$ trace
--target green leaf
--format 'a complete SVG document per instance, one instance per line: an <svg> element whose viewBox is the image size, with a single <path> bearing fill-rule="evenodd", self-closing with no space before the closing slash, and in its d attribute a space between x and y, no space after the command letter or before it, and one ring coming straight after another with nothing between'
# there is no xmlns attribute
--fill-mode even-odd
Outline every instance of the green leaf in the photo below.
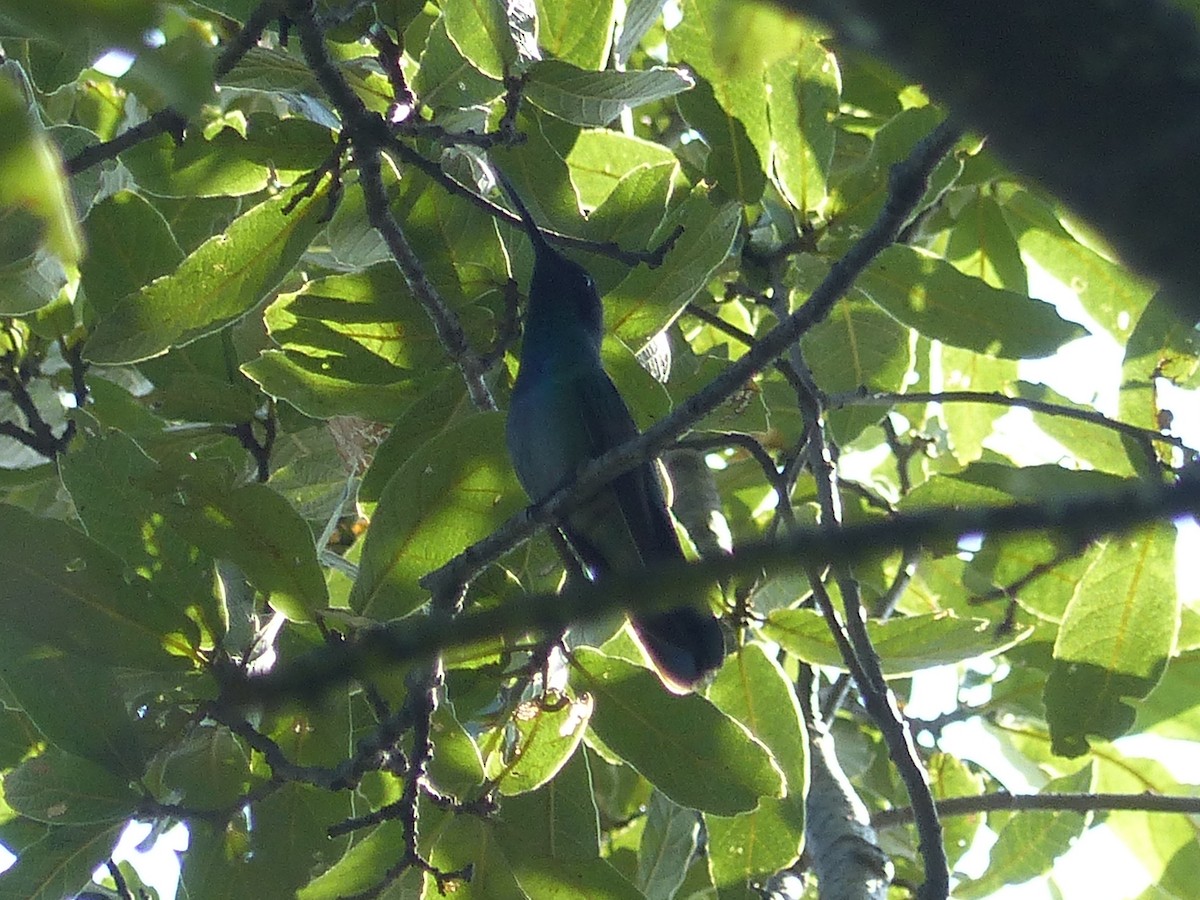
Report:
<svg viewBox="0 0 1200 900"><path fill-rule="evenodd" d="M432 717L434 744L434 752L429 768L429 778L434 787L447 793L459 796L483 783L485 777L483 761L475 740L459 721L450 702L444 701L439 703Z"/></svg>
<svg viewBox="0 0 1200 900"><path fill-rule="evenodd" d="M18 709L16 701L10 696L3 696L8 693L0 679L0 701L4 702L0 709L0 770L12 769L23 759L34 752L41 741L41 736L32 722L24 712ZM4 816L0 812L0 820Z"/></svg>
<svg viewBox="0 0 1200 900"><path fill-rule="evenodd" d="M576 860L562 860L520 856L514 858L513 870L518 883L529 898L544 898L548 900L572 900L584 896L598 900L642 900L643 895L605 859Z"/></svg>
<svg viewBox="0 0 1200 900"><path fill-rule="evenodd" d="M497 0L444 0L441 7L448 36L466 59L478 70L492 79L502 80L509 72L509 67L518 60L518 48L511 33L505 6Z"/></svg>
<svg viewBox="0 0 1200 900"><path fill-rule="evenodd" d="M1119 413L1121 420L1141 427L1155 429L1160 428L1158 378L1165 377L1178 384L1192 384L1200 367L1200 342L1191 323L1178 313L1168 293L1160 291L1150 300L1129 337L1122 362Z"/></svg>
<svg viewBox="0 0 1200 900"><path fill-rule="evenodd" d="M1087 735L1114 739L1127 731L1134 721L1135 710L1128 701L1145 697L1160 679L1173 649L1179 623L1179 601L1174 580L1174 528L1164 524L1126 536L1110 538L1102 542L1103 551L1079 582L1073 601L1068 606L1054 646L1055 664L1046 686L1045 703L1056 754L1075 757L1087 751Z"/></svg>
<svg viewBox="0 0 1200 900"><path fill-rule="evenodd" d="M418 579L491 531L523 506L523 495L504 452L503 419L499 414L477 414L458 422L420 447L395 473L385 486L367 536L358 579L351 597L351 605L359 614L382 620L408 615L428 599L428 594L418 585Z"/></svg>
<svg viewBox="0 0 1200 900"><path fill-rule="evenodd" d="M888 175L891 166L907 158L919 142L931 133L946 116L938 107L927 105L899 110L879 128L865 158L856 166L849 160L842 166L835 165L828 184L830 201L827 212L830 222L826 252L837 253L846 249L876 220L889 196ZM954 153L941 160L930 175L928 188L916 208L924 209L944 194L961 173L963 164ZM854 147L849 134L842 133L838 147L848 151ZM854 86L848 76L843 93L845 98L854 93Z"/></svg>
<svg viewBox="0 0 1200 900"><path fill-rule="evenodd" d="M797 58L780 60L768 66L765 76L772 150L772 177L789 203L801 213L819 213L826 203L828 174L832 165L837 132L832 120L837 112L841 85L837 59L815 39L809 38L802 42Z"/></svg>
<svg viewBox="0 0 1200 900"><path fill-rule="evenodd" d="M538 789L552 779L574 754L590 719L593 703L589 696L572 699L567 695L553 701L548 697L542 701L529 701L518 705L504 727L494 730L493 746L485 761L485 773L488 779L495 782L501 795L517 795Z"/></svg>
<svg viewBox="0 0 1200 900"><path fill-rule="evenodd" d="M466 405L466 387L459 371L446 371L438 378L431 381L427 389L416 394L415 398L395 419L395 423L387 437L377 449L369 468L363 477L358 493L359 501L367 504L377 502L390 478L424 443L445 430Z"/></svg>
<svg viewBox="0 0 1200 900"><path fill-rule="evenodd" d="M692 90L681 95L677 103L688 126L702 134L709 149L704 168L705 179L716 186L722 197L727 197L744 206L756 203L761 199L766 183L767 156L749 133L746 118L759 127L757 136L766 141L766 111L761 94L749 86L725 98L729 106L722 106L711 83L703 77L698 77ZM729 110L745 103L746 113L740 117Z"/></svg>
<svg viewBox="0 0 1200 900"><path fill-rule="evenodd" d="M588 218L587 231L590 238L599 241L613 240L626 247L640 247L648 244L662 223L679 171L678 163L673 160L668 163L641 166L628 172L620 179Z"/></svg>
<svg viewBox="0 0 1200 900"><path fill-rule="evenodd" d="M616 58L621 64L627 63L643 38L660 18L666 0L630 0L626 4L625 13L613 51Z"/></svg>
<svg viewBox="0 0 1200 900"><path fill-rule="evenodd" d="M614 0L537 0L538 44L550 57L587 69L601 70L607 62L613 34Z"/></svg>
<svg viewBox="0 0 1200 900"><path fill-rule="evenodd" d="M600 851L600 837L597 809L594 801L591 772L583 752L571 756L555 778L534 792L504 798L501 803L501 812L496 831L498 842L512 858L525 856L575 861L597 859Z"/></svg>
<svg viewBox="0 0 1200 900"><path fill-rule="evenodd" d="M652 796L646 815L646 822L638 849L637 885L648 900L670 900L681 885L698 844L700 821L695 811L676 804L657 790Z"/></svg>
<svg viewBox="0 0 1200 900"><path fill-rule="evenodd" d="M938 751L930 754L926 768L934 800L939 803L948 798L978 796L984 793L988 779L969 762L947 753ZM975 845L975 841L984 823L983 814L949 817L943 824L948 861L953 868L965 853Z"/></svg>
<svg viewBox="0 0 1200 900"><path fill-rule="evenodd" d="M27 759L5 776L3 782L5 802L22 815L53 825L86 825L122 821L135 813L141 795L131 787L128 778L118 777L99 765L64 752L55 747L49 747L37 756Z"/></svg>
<svg viewBox="0 0 1200 900"><path fill-rule="evenodd" d="M390 819L368 832L328 869L299 890L296 900L337 900L363 892L382 883L390 870L404 853L405 841L403 823L396 819Z"/></svg>
<svg viewBox="0 0 1200 900"><path fill-rule="evenodd" d="M828 317L800 339L805 361L824 391L833 392L855 391L861 388L890 392L901 390L911 364L911 330L874 304L860 298L846 300L836 305ZM839 441L843 443L856 437L868 426L875 424L888 413L885 407L851 407L830 412L829 421Z"/></svg>
<svg viewBox="0 0 1200 900"><path fill-rule="evenodd" d="M600 206L622 179L638 168L668 166L674 172L679 164L673 153L659 144L630 135L605 129L587 129L579 133L565 158L570 170L570 177L578 193L581 204L586 208L595 209ZM588 227L593 227L593 218L589 216Z"/></svg>
<svg viewBox="0 0 1200 900"><path fill-rule="evenodd" d="M272 607L296 622L312 621L314 613L328 605L328 594L323 574L317 560L314 538L307 524L284 498L264 484L247 484L232 490L205 478L183 478L164 511L170 525L213 557L233 561L256 587L268 595Z"/></svg>
<svg viewBox="0 0 1200 900"><path fill-rule="evenodd" d="M164 419L230 425L243 425L254 420L265 399L254 383L239 370L234 337L228 329L200 338L159 357L143 361L138 369L154 383L154 390L148 399L153 409Z"/></svg>
<svg viewBox="0 0 1200 900"><path fill-rule="evenodd" d="M348 792L337 793L291 781L250 807L254 827L244 831L236 821L227 827L215 828L204 823L190 829L189 850L182 858L181 896L219 896L227 900L252 900L263 897L265 884L273 895L290 897L344 852L349 840L344 837L329 839L327 829L352 815L351 800Z"/></svg>
<svg viewBox="0 0 1200 900"><path fill-rule="evenodd" d="M35 35L68 46L96 35L111 45L134 49L142 46L144 33L156 25L160 10L157 0L71 0L49 5L32 0L10 0L0 12L0 23L6 32L10 29L21 35Z"/></svg>
<svg viewBox="0 0 1200 900"><path fill-rule="evenodd" d="M243 366L243 371L269 393L285 399L311 416L325 418L335 415L358 415L378 421L395 421L434 381L446 364L446 353L429 318L410 295L393 263L388 262L359 273L314 279L297 292L283 294L265 310L264 319L278 350L268 350ZM473 306L463 310L460 319L470 335L476 338L490 329L490 316L484 308Z"/></svg>
<svg viewBox="0 0 1200 900"><path fill-rule="evenodd" d="M218 810L232 807L251 787L249 754L226 727L209 724L202 724L189 730L182 740L172 747L158 766L161 793L190 808Z"/></svg>
<svg viewBox="0 0 1200 900"><path fill-rule="evenodd" d="M798 21L766 5L737 3L730 0L687 0L681 3L682 21L668 34L670 58L687 64L699 77L696 90L681 96L678 102L681 113L692 127L703 133L710 150L705 172L729 195L744 203L754 203L761 197L771 159L771 138L766 95L763 89L765 67L781 58L795 59L805 31Z"/></svg>
<svg viewBox="0 0 1200 900"><path fill-rule="evenodd" d="M425 105L435 109L458 109L492 101L503 93L503 84L499 77L489 77L471 62L447 32L447 17L439 17L431 29L420 57L420 66L413 80L412 89Z"/></svg>
<svg viewBox="0 0 1200 900"><path fill-rule="evenodd" d="M620 115L621 111L685 92L693 86L692 78L682 70L662 67L622 72L610 70L598 72L584 70L559 60L545 60L531 67L525 95L531 103L548 113L569 122L584 126L604 126Z"/></svg>
<svg viewBox="0 0 1200 900"><path fill-rule="evenodd" d="M251 48L232 70L221 79L221 85L277 94L290 101L290 105L309 120L331 128L338 128L338 119L328 111L324 94L316 77L305 63L298 48L294 51L256 46ZM371 111L383 113L395 97L386 77L375 67L364 65L360 59L344 59L333 62L350 86Z"/></svg>
<svg viewBox="0 0 1200 900"><path fill-rule="evenodd" d="M173 271L184 257L165 219L147 200L131 190L122 190L104 199L91 210L85 223L85 231L88 253L81 267L82 285L90 309L101 318L110 313L120 300L157 278Z"/></svg>
<svg viewBox="0 0 1200 900"><path fill-rule="evenodd" d="M1021 884L1046 875L1058 857L1067 851L1086 829L1089 816L1069 810L1023 812L1013 816L999 829L996 843L991 847L987 869L981 878L964 882L956 888L956 895L968 900L988 898L1007 885ZM1042 790L1047 791L1086 793L1089 779L1084 771L1076 775L1053 780Z"/></svg>
<svg viewBox="0 0 1200 900"><path fill-rule="evenodd" d="M529 896L520 888L514 876L512 860L497 840L491 824L473 817L449 816L445 825L434 836L434 842L427 859L442 871L458 871L469 865L471 869L471 879L454 885L455 900L529 900ZM542 822L538 821L533 825L540 833Z"/></svg>
<svg viewBox="0 0 1200 900"><path fill-rule="evenodd" d="M762 797L779 797L784 789L783 777L770 752L734 720L722 714L710 701L693 694L680 696L669 694L649 670L585 647L575 650L572 680L578 690L593 693L597 701L591 725L604 743L676 803L725 816L754 808Z"/></svg>
<svg viewBox="0 0 1200 900"><path fill-rule="evenodd" d="M113 669L98 664L87 657L72 657L25 638L15 631L0 628L0 682L46 738L64 751L92 761L127 779L141 777L146 750L132 718L120 701L122 692Z"/></svg>
<svg viewBox="0 0 1200 900"><path fill-rule="evenodd" d="M958 214L946 248L946 258L965 274L983 281L993 287L1005 289L1021 294L1028 293L1026 269L1020 254L1020 248L999 204L992 196L981 192L975 194Z"/></svg>
<svg viewBox="0 0 1200 900"><path fill-rule="evenodd" d="M894 317L929 338L1007 359L1038 358L1051 354L1062 345L1087 333L1080 325L1063 320L1052 305L1012 292L991 287L983 281L962 274L947 262L931 254L905 245L893 245L881 253L856 283L861 290Z"/></svg>
<svg viewBox="0 0 1200 900"><path fill-rule="evenodd" d="M523 897L570 899L583 896L620 900L636 900L642 895L607 861L599 858L599 838L596 806L593 799L590 771L583 753L577 753L553 780L537 791L502 800L500 817L493 832L497 853L493 860L504 862L499 867L489 859L489 866L511 878ZM494 888L480 885L478 894L467 895L487 900L496 895ZM478 858L482 844L478 844L457 858L469 861L471 852Z"/></svg>
<svg viewBox="0 0 1200 900"><path fill-rule="evenodd" d="M55 301L69 281L68 273L59 259L43 249L38 249L29 254L0 265L0 315L13 316L24 315L43 308ZM0 227L28 233L37 229L31 221L23 225L15 224L32 217L13 212L7 213L0 211Z"/></svg>
<svg viewBox="0 0 1200 900"><path fill-rule="evenodd" d="M118 364L140 361L162 353L171 346L186 343L243 316L273 290L297 262L323 224L319 220L326 210L327 183L286 213L282 211L297 192L292 190L263 202L235 220L223 234L212 237L187 257L172 274L160 278L118 302L109 315L99 320L86 346L86 358L97 364Z"/></svg>
<svg viewBox="0 0 1200 900"><path fill-rule="evenodd" d="M901 677L923 669L960 662L971 658L992 656L1013 646L1031 633L1029 628L997 637L993 623L983 619L962 619L945 613L894 618L886 621L870 620L867 624L868 632L881 661L884 674L889 677ZM806 662L845 669L845 665L822 615L814 610L787 609L772 611L763 627L763 634Z"/></svg>
<svg viewBox="0 0 1200 900"><path fill-rule="evenodd" d="M124 825L107 825L67 826L49 829L45 837L23 850L13 867L0 875L0 900L61 900L65 897L75 897L92 882L92 873L108 859Z"/></svg>
<svg viewBox="0 0 1200 900"><path fill-rule="evenodd" d="M948 390L967 390L1008 394L1016 393L1019 363L960 348L942 345L940 351L943 385ZM941 406L940 418L944 421L954 457L965 465L979 459L984 451L983 442L995 432L995 422L1010 411L1003 406L966 403L946 403ZM926 338L921 349L928 349L932 364L936 364L936 357Z"/></svg>
<svg viewBox="0 0 1200 900"><path fill-rule="evenodd" d="M1190 816L1139 811L1114 811L1106 817L1106 824L1118 838L1133 850L1150 886L1143 897L1149 900L1154 897L1186 898L1192 892L1200 865L1200 849L1197 845L1195 818ZM1180 784L1157 760L1125 757L1112 747L1103 747L1103 758L1097 761L1091 791L1137 795L1144 794L1197 796L1194 784Z"/></svg>
<svg viewBox="0 0 1200 900"><path fill-rule="evenodd" d="M1004 203L1003 212L1017 238L1020 249L1038 265L1076 293L1087 312L1120 343L1125 343L1154 290L1151 284L1105 258L1080 242L1066 230L1051 207L1028 192L1020 192Z"/></svg>
<svg viewBox="0 0 1200 900"><path fill-rule="evenodd" d="M150 595L147 581L129 572L122 560L81 532L61 522L34 517L18 507L0 506L0 563L6 575L0 587L0 611L7 628L71 654L108 661L112 664L154 671L178 671L195 652L195 626L180 611Z"/></svg>
<svg viewBox="0 0 1200 900"><path fill-rule="evenodd" d="M150 193L167 197L196 198L250 195L276 184L290 185L299 177L317 168L334 151L330 128L299 118L280 119L266 114L253 114L238 122L239 128L229 125L208 136L202 128L190 128L180 144L167 134L139 143L122 155L122 162L129 168L140 187Z"/></svg>
<svg viewBox="0 0 1200 900"><path fill-rule="evenodd" d="M1122 434L1104 426L1045 412L1034 411L1031 418L1038 427L1065 447L1075 459L1088 464L1095 469L1123 477L1131 477L1139 473L1139 465L1144 465L1144 456L1139 447L1132 446ZM1071 409L1094 410L1091 406L1075 403L1047 386L1020 381L1016 386L1019 396ZM1135 454L1139 459L1136 465L1133 459Z"/></svg>
<svg viewBox="0 0 1200 900"><path fill-rule="evenodd" d="M20 67L11 62L0 65L0 116L6 124L0 139L0 221L8 227L18 223L13 217L19 210L26 229L37 235L40 243L65 267L75 266L82 254L82 242L64 168L59 153L38 122L34 110L27 102L28 84ZM6 265L13 261L10 257L1 259ZM3 241L7 246L11 239L6 235ZM4 256L12 252L6 245Z"/></svg>
<svg viewBox="0 0 1200 900"><path fill-rule="evenodd" d="M733 203L714 205L703 188L698 188L669 215L655 237L661 239L670 234L678 224L685 230L667 254L662 265L654 269L643 265L634 270L604 297L606 327L631 348L639 348L676 318L685 305L699 293L728 255L735 239L740 218L740 209Z"/></svg>
<svg viewBox="0 0 1200 900"><path fill-rule="evenodd" d="M137 55L130 70L118 80L119 87L134 94L152 113L169 107L184 118L191 118L200 112L202 106L214 100L213 65L216 58L216 49L211 42L211 32L197 21L192 20L162 45L145 47Z"/></svg>
<svg viewBox="0 0 1200 900"><path fill-rule="evenodd" d="M343 415L355 415L377 421L389 421L399 416L422 393L423 384L414 385L405 381L380 384L358 384L353 381L325 374L322 360L280 350L265 350L256 358L242 365L241 371L259 386L264 393L286 401L306 416L322 419Z"/></svg>
<svg viewBox="0 0 1200 900"><path fill-rule="evenodd" d="M786 797L764 798L756 809L730 817L705 814L705 824L709 834L708 867L713 883L722 891L743 889L748 882L758 882L794 863L803 848L808 773L807 738L799 704L789 679L775 660L767 656L761 645L752 642L727 659L709 689L708 696L723 711L737 719L769 748L786 778Z"/></svg>
<svg viewBox="0 0 1200 900"><path fill-rule="evenodd" d="M964 587L983 594L992 588L1008 588L1019 585L1016 597L1021 606L1047 621L1060 622L1068 605L1074 597L1079 581L1094 562L1099 550L1091 548L1081 552L1067 540L1044 534L1031 533L1022 535L988 536L980 550L974 554L962 576Z"/></svg>
<svg viewBox="0 0 1200 900"><path fill-rule="evenodd" d="M1171 659L1163 677L1151 693L1137 706L1137 732L1149 732L1163 737L1195 742L1200 741L1200 705L1196 704L1195 685L1200 675L1200 651L1191 650Z"/></svg>
<svg viewBox="0 0 1200 900"><path fill-rule="evenodd" d="M227 627L228 612L214 595L212 560L163 522L164 497L147 488L159 468L130 437L119 431L96 427L84 428L85 441L59 461L60 476L79 518L88 533L146 580L157 604L180 611L180 625L194 618L204 624L211 639L223 634ZM200 643L193 627L185 631L193 645Z"/></svg>

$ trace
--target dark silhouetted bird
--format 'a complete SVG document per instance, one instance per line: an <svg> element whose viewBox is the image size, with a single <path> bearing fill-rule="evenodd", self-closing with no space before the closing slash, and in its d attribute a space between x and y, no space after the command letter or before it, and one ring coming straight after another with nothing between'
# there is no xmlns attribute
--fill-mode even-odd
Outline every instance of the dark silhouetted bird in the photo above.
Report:
<svg viewBox="0 0 1200 900"><path fill-rule="evenodd" d="M585 463L639 434L633 417L601 363L602 304L593 280L584 268L550 247L513 187L501 175L500 180L521 217L536 254L519 367L507 421L507 444L516 474L535 503L573 479ZM594 580L615 572L684 558L653 461L625 472L565 516L559 526ZM658 613L637 615L631 619L635 633L667 687L677 692L691 690L723 660L723 639L719 624L710 612L688 605Z"/></svg>

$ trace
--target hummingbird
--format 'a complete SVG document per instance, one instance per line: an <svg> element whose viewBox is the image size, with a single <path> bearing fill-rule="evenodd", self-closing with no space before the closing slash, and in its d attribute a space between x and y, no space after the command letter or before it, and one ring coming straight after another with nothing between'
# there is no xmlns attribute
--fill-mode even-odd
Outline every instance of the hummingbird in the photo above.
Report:
<svg viewBox="0 0 1200 900"><path fill-rule="evenodd" d="M538 502L571 481L585 464L640 434L630 411L602 364L603 308L594 280L585 268L551 247L512 184L499 172L498 179L520 217L535 255L518 370L506 423L506 443L518 479L533 502ZM618 476L556 522L591 580L602 580L605 575L685 558L668 509L656 462L646 461ZM666 687L677 694L691 691L723 660L724 644L720 625L710 611L685 604L668 611L631 616L632 630Z"/></svg>

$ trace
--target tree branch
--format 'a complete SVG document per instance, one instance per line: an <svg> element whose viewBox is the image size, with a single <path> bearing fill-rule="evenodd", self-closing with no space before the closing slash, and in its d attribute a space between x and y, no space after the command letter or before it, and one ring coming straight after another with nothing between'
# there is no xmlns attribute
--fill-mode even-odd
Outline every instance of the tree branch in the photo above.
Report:
<svg viewBox="0 0 1200 900"><path fill-rule="evenodd" d="M1034 399L989 392L957 391L895 393L855 391L828 396L827 401L831 409L853 406L882 406L891 407L907 403L975 403L1028 409L1034 412L1086 422L1138 440L1159 442L1179 449L1190 456L1197 452L1181 439L1175 436L1112 419L1093 409L1080 409Z"/></svg>
<svg viewBox="0 0 1200 900"><path fill-rule="evenodd" d="M892 550L953 546L964 534L1001 534L1052 529L1080 542L1133 528L1149 521L1191 514L1200 504L1200 477L1188 475L1172 486L1136 482L1129 489L1098 496L1053 499L1045 503L974 509L933 509L901 514L887 521L832 528L798 528L784 540L741 544L734 556L715 556L693 563L674 563L607 577L602 584L573 582L560 594L535 594L524 597L521 603L467 613L451 621L416 616L365 630L343 645L321 648L264 675L247 678L234 675L226 680L222 697L229 703L272 702L317 694L334 684L400 662L428 658L447 649L494 640L498 635L514 640L530 632L551 635L575 622L589 621L621 609L638 613L676 605L681 594L738 574L800 569L811 564L846 563Z"/></svg>
<svg viewBox="0 0 1200 900"><path fill-rule="evenodd" d="M811 781L806 806L805 834L808 842L806 852L819 883L821 900L881 900L886 896L893 873L890 861L880 848L875 830L865 807L838 763L831 738L821 721L810 724Z"/></svg>
<svg viewBox="0 0 1200 900"><path fill-rule="evenodd" d="M990 144L1014 169L1031 176L1092 222L1131 263L1166 286L1195 321L1200 310L1200 256L1180 251L1178 236L1200 233L1200 157L1192 151L1200 138L1200 35L1194 16L1168 0L1055 0L1020 0L984 5L945 0L775 0L802 15L818 17L835 29L838 40L890 61L971 127L987 135Z"/></svg>
<svg viewBox="0 0 1200 900"><path fill-rule="evenodd" d="M440 296L426 275L420 260L392 214L382 178L381 149L391 143L390 130L383 118L369 111L334 64L325 46L324 35L314 16L312 0L289 0L286 11L297 28L305 61L341 116L344 130L349 134L358 161L360 184L365 199L368 219L383 238L409 289L430 318L441 344L462 373L474 405L479 409L494 410L496 406L484 377L486 370L484 362L471 348L459 319Z"/></svg>
<svg viewBox="0 0 1200 900"><path fill-rule="evenodd" d="M1010 812L1039 810L1046 811L1066 811L1082 813L1101 811L1135 811L1192 815L1200 814L1200 797L1170 795L1093 793L1081 794L1059 793L1027 794L996 793L940 799L937 804L941 816L959 816L998 811ZM911 806L876 812L871 818L872 824L879 828L887 828L910 823L914 817Z"/></svg>

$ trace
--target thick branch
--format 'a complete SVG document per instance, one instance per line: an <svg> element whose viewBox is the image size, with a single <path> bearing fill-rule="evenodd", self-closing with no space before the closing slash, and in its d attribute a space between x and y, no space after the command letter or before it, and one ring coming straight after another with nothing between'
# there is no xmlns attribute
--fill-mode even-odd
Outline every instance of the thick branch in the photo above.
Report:
<svg viewBox="0 0 1200 900"><path fill-rule="evenodd" d="M849 565L834 564L832 569L841 593L845 612L844 622L837 621L827 597L822 603L822 611L846 661L867 711L884 737L888 752L915 809L921 855L924 862L924 881L918 892L919 900L943 900L949 894L949 867L942 839L942 831L927 778L910 731L900 713L894 696L884 679L881 662L868 634L860 587ZM842 526L842 504L831 453L836 449L827 436L821 399L812 388L801 393L798 400L806 418L815 430L815 438L809 445L809 465L814 477L824 527ZM809 579L819 600L825 589L817 573L810 570ZM793 364L801 371L807 371L797 345L792 345ZM867 836L858 834L860 843Z"/></svg>
<svg viewBox="0 0 1200 900"><path fill-rule="evenodd" d="M821 900L881 900L886 897L892 874L892 867L886 855L880 850L878 840L866 809L838 763L831 738L818 722L810 734L811 781L806 806L805 832L808 843L806 850L819 883Z"/></svg>
<svg viewBox="0 0 1200 900"><path fill-rule="evenodd" d="M1180 244L1179 236L1200 233L1200 156L1193 151L1200 139L1200 37L1194 17L1167 0L1054 0L1011 0L1001 3L963 3L958 0L776 0L801 14L819 17L834 27L840 40L886 59L925 88L965 123L987 135L991 145L1015 169L1036 179L1097 226L1131 264L1186 298L1183 302L1194 319L1200 311L1200 256Z"/></svg>
<svg viewBox="0 0 1200 900"><path fill-rule="evenodd" d="M602 584L571 583L562 594L529 595L518 604L468 613L451 621L429 617L408 617L392 625L366 630L348 644L318 649L301 659L254 679L234 679L226 684L225 699L231 702L274 701L319 693L331 685L403 661L428 658L447 649L493 640L498 636L516 639L531 631L551 635L575 622L591 620L621 609L641 612L678 605L680 597L737 574L800 569L808 565L853 561L895 550L952 546L966 534L1055 530L1079 542L1129 529L1153 520L1190 514L1200 503L1200 479L1189 477L1172 486L1138 483L1127 490L1094 497L1052 499L1045 503L978 509L934 509L898 515L890 520L836 528L802 528L780 541L743 544L734 556L716 556L694 563L674 563L605 578Z"/></svg>

